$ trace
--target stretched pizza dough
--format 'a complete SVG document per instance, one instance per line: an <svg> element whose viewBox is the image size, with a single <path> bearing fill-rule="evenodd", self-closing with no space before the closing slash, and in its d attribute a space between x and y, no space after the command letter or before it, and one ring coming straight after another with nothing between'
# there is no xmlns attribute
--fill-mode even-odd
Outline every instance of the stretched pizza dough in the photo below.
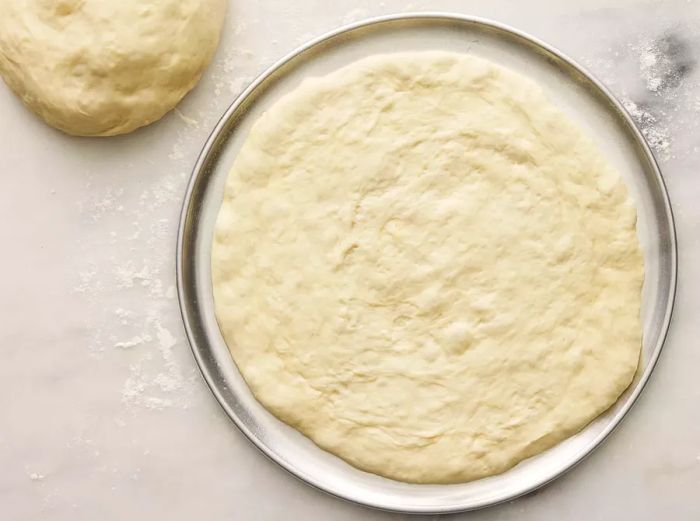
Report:
<svg viewBox="0 0 700 521"><path fill-rule="evenodd" d="M501 472L573 434L613 404L635 375L641 347L640 307L643 264L635 229L636 213L622 182L590 141L546 97L534 82L485 60L466 55L430 52L370 57L322 78L310 79L278 102L255 124L230 173L216 226L212 252L213 289L218 322L236 363L257 399L273 414L356 467L397 480L421 483L461 482Z"/></svg>
<svg viewBox="0 0 700 521"><path fill-rule="evenodd" d="M217 46L226 8L225 0L38 0L0 0L0 75L25 104L49 124L70 134L90 136L106 136L125 133L158 120L178 103L185 94L192 89L209 63Z"/></svg>

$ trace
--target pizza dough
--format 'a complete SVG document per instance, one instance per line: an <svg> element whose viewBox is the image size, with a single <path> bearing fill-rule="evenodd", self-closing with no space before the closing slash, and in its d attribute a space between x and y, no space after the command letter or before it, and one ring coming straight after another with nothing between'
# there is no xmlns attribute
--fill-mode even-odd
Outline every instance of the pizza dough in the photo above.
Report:
<svg viewBox="0 0 700 521"><path fill-rule="evenodd" d="M397 480L421 483L461 482L501 472L573 434L613 404L635 376L641 345L640 309L643 262L636 234L636 213L623 184L589 139L552 105L534 82L485 60L465 55L430 52L369 57L322 78L309 79L270 108L256 123L236 159L228 180L214 235L212 269L216 316L235 362L258 400L273 414L356 467Z"/></svg>
<svg viewBox="0 0 700 521"><path fill-rule="evenodd" d="M25 104L49 124L70 134L89 136L106 136L125 133L158 120L178 103L185 94L192 89L209 63L217 46L226 8L226 0L153 0L146 2L138 0L0 0L0 75Z"/></svg>

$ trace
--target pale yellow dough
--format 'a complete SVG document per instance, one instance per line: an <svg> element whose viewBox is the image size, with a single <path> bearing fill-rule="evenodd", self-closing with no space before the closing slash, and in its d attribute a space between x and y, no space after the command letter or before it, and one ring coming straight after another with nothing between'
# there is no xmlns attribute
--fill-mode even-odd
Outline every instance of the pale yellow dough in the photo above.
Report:
<svg viewBox="0 0 700 521"><path fill-rule="evenodd" d="M640 308L643 262L636 234L636 213L622 182L593 145L531 80L487 61L467 55L429 52L386 55L365 59L322 78L311 78L270 108L255 125L235 161L217 221L212 251L213 288L218 322L237 365L258 400L277 417L358 468L398 480L423 483L460 482L498 473L574 434L616 401L635 375L641 344Z"/></svg>
<svg viewBox="0 0 700 521"><path fill-rule="evenodd" d="M0 75L25 104L49 124L70 134L88 136L107 136L129 132L157 120L170 110L195 86L212 57L217 46L226 8L225 0L0 0Z"/></svg>

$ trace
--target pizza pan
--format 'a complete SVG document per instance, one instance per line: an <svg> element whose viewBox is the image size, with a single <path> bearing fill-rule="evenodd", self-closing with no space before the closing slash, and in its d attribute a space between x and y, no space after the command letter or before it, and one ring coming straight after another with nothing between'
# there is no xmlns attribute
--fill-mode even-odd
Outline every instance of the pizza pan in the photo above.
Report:
<svg viewBox="0 0 700 521"><path fill-rule="evenodd" d="M664 183L650 149L624 109L601 83L556 49L520 31L492 21L453 14L425 13L380 17L346 26L321 36L289 54L261 74L230 106L214 129L197 160L187 191L181 216L177 249L177 276L179 300L186 331L197 363L217 400L241 431L266 455L294 475L317 488L350 501L377 508L410 513L439 513L469 510L509 500L533 490L563 474L596 448L628 412L650 375L661 350L669 324L676 284L676 243L672 212ZM416 50L442 50L469 53L491 60L538 81L552 101L588 132L624 178L638 209L638 233L645 257L645 278L642 307L644 338L639 370L632 384L615 405L574 436L502 474L463 484L445 485L423 485L402 483L363 472L315 446L312 442L268 413L253 397L237 369L219 331L214 313L210 271L210 252L213 228L223 193L223 184L234 159L252 124L270 105L309 76L323 75L368 55Z"/></svg>

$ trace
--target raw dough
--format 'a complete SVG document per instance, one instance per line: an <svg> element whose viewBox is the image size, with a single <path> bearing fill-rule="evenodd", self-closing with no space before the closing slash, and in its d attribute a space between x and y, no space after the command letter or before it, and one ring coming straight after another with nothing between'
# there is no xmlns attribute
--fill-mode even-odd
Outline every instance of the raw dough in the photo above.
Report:
<svg viewBox="0 0 700 521"><path fill-rule="evenodd" d="M407 482L460 482L498 473L574 434L614 403L635 375L641 344L640 307L643 263L636 234L636 213L622 182L593 145L545 96L533 81L474 56L430 52L367 58L325 77L308 80L269 109L255 125L231 169L216 226L212 252L213 288L218 322L235 361L257 399L275 415L327 449L361 469Z"/></svg>
<svg viewBox="0 0 700 521"><path fill-rule="evenodd" d="M175 106L186 93L192 89L209 63L217 46L226 6L226 0L29 0L0 0L0 73L9 87L35 112L51 125L70 134L90 136L106 136L125 133L155 121Z"/></svg>

